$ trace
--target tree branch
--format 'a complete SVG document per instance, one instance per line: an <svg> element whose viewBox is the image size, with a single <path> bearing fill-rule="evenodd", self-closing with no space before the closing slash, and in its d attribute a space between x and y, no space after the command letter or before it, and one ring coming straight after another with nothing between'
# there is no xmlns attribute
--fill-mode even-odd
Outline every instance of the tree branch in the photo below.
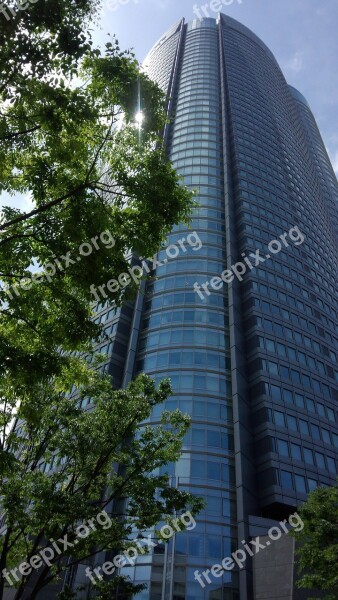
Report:
<svg viewBox="0 0 338 600"><path fill-rule="evenodd" d="M45 212L54 206L61 204L65 200L90 186L89 185L86 177L86 181L70 192L59 198L51 201L45 204L38 208L33 210L29 213L22 215L11 220L0 226L0 231L5 230L11 226L27 220L34 216Z"/></svg>
<svg viewBox="0 0 338 600"><path fill-rule="evenodd" d="M19 136L31 133L37 130L41 129L41 127L40 125L36 125L36 126L26 130L13 133L10 134L3 137L2 139L5 140L10 140Z"/></svg>

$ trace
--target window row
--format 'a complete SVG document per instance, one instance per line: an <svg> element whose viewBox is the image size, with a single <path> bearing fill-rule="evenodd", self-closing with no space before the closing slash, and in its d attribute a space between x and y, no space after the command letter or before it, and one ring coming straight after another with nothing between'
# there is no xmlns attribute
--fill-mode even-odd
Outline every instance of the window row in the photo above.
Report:
<svg viewBox="0 0 338 600"><path fill-rule="evenodd" d="M231 405L225 402L215 401L215 398L210 398L202 396L198 396L194 395L194 399L184 399L184 397L178 397L172 396L162 404L154 406L152 413L152 418L159 418L163 411L164 410L168 410L173 411L177 409L187 413L193 417L204 420L222 422L226 424L233 424L233 413Z"/></svg>
<svg viewBox="0 0 338 600"><path fill-rule="evenodd" d="M147 286L147 292L148 296L153 293L157 293L166 290L172 291L176 289L193 289L195 281L201 285L205 283L206 277L205 275L196 273L192 274L188 273L184 275L169 276L162 277L152 282L149 282ZM217 291L214 291L213 294L218 294L223 297L227 293L227 288L223 287L221 292Z"/></svg>
<svg viewBox="0 0 338 600"><path fill-rule="evenodd" d="M182 137L182 139L174 140L172 144L172 151L180 150L180 151L194 148L198 147L203 149L203 148L207 149L209 148L216 151L221 152L221 144L216 141L217 140L212 139L205 141L201 139L192 141L192 140Z"/></svg>
<svg viewBox="0 0 338 600"><path fill-rule="evenodd" d="M166 308L170 307L175 308L181 305L202 305L210 307L218 307L225 311L227 310L227 302L225 297L220 295L214 295L206 296L206 301L202 301L195 292L177 292L179 293L166 294L162 294L146 301L144 305L144 312L146 313L150 310L154 311L158 309Z"/></svg>
<svg viewBox="0 0 338 600"><path fill-rule="evenodd" d="M317 262L317 272L312 268L315 263L310 257L306 257L307 262L304 264L300 263L292 256L288 256L288 262L296 264L302 271L307 273L313 277L314 281L307 284L312 286L310 287L315 287L315 282L318 281L323 284L326 288L331 290L333 296L331 295L325 290L317 286L321 293L326 296L333 305L337 305L337 301L335 297L335 289L331 282L331 271L328 264L324 270ZM261 219L252 214L252 211L255 211L262 215L266 214L267 210L265 206L260 208L254 204L244 202L243 206L250 209L251 213L242 212L242 217L247 220L259 223ZM285 200L279 200L284 213L285 215ZM266 201L255 196L256 201L260 201L264 205ZM277 223L280 219L280 215L276 214L274 217ZM325 275L328 279L324 279L319 275L318 271ZM307 251L311 253L311 247L308 243ZM300 274L298 275L305 280L305 277ZM334 258L332 258L330 263L334 263ZM255 245L257 242L251 242ZM302 250L302 254L305 255L305 254ZM254 196L251 193L250 196Z"/></svg>
<svg viewBox="0 0 338 600"><path fill-rule="evenodd" d="M289 219L288 221L282 217L278 217L277 213L273 213L269 210L264 211L264 210L244 200L242 204L244 208L250 209L249 213L245 212L241 213L243 218L264 227L275 230L277 222L283 225L286 231L290 226L292 216L289 213ZM316 250L314 253L315 257L317 254L319 260L326 259L329 263L334 264L334 257L332 252L329 252L327 247L322 245L318 240ZM245 230L256 235L261 235L261 228L256 228L249 224L245 224ZM256 216L253 212L257 212L271 219L270 223L265 218ZM255 200L256 196L247 192L242 192L248 196ZM312 264L319 270L320 266L315 259ZM309 229L302 222L302 228L304 229L304 233ZM314 231L312 227L309 233L311 237ZM307 249L312 251L312 247ZM320 253L320 258L318 255Z"/></svg>
<svg viewBox="0 0 338 600"><path fill-rule="evenodd" d="M292 369L287 366L264 359L259 359L259 367L264 371L268 372L271 376L280 377L283 379L291 380L295 386L300 386L322 396L324 398L331 400L331 391L330 387L322 382L301 372L296 369Z"/></svg>
<svg viewBox="0 0 338 600"><path fill-rule="evenodd" d="M298 362L303 366L316 371L324 377L328 376L334 379L334 372L332 368L324 365L322 361L316 360L312 357L299 350L267 338L265 338L258 336L258 347L263 349L269 353L276 354L282 358L287 359L293 363ZM338 383L338 371L336 371L336 379Z"/></svg>
<svg viewBox="0 0 338 600"><path fill-rule="evenodd" d="M296 213L303 223L307 223L311 226L309 231L310 235L319 228L320 232L323 233L322 239L326 239L324 233L328 230L326 226L318 220L318 212L319 208L317 203L314 209L317 209L316 215L316 219L309 217L308 195L304 195L303 189L298 191L297 198L297 202ZM249 198L254 201L260 203L262 202L262 198L246 190L241 190L240 195L245 198ZM270 198L279 204L281 199L277 197L273 198L271 192L265 190L261 195L265 198ZM288 201L288 196L284 192L280 195L285 198L287 209L292 210L293 218L295 218L294 209L294 205L291 205ZM245 207L258 213L258 209L256 205L252 207L245 201ZM315 255L317 251L312 247L308 250ZM267 155L266 162L272 161ZM249 157L249 151L246 149L246 156ZM304 196L305 205L304 206L302 196ZM298 207L303 207L301 212ZM281 171L281 167L278 166L278 170ZM274 206L268 207L273 210ZM253 151L252 156L256 155Z"/></svg>
<svg viewBox="0 0 338 600"><path fill-rule="evenodd" d="M191 150L176 150L171 153L170 157L172 161L176 161L178 159L182 158L186 159L191 158L200 158L205 157L208 159L217 159L216 164L219 164L219 156L216 151L212 150L208 151L205 149L196 148Z"/></svg>
<svg viewBox="0 0 338 600"><path fill-rule="evenodd" d="M196 478L210 480L223 481L228 483L235 484L235 474L234 467L227 464L223 464L219 462L213 462L206 460L191 459L190 478ZM182 475L183 477L186 475Z"/></svg>
<svg viewBox="0 0 338 600"><path fill-rule="evenodd" d="M199 236L203 243L203 246L213 245L224 248L225 244L225 236L220 234L208 232L207 236L204 232L199 232ZM166 241L166 246L172 244L176 244L181 237L176 234L178 233L172 233L167 236ZM191 230L187 231L184 227L180 226L180 231L182 235L186 235L191 232ZM209 202L210 198L206 198L203 202Z"/></svg>
<svg viewBox="0 0 338 600"><path fill-rule="evenodd" d="M194 230L200 230L200 229L220 232L225 232L225 227L223 223L218 221L213 221L206 219L196 218L191 219L191 229ZM173 232L179 231L181 226L177 225L173 227Z"/></svg>
<svg viewBox="0 0 338 600"><path fill-rule="evenodd" d="M246 236L241 239L241 244L247 246L251 247L251 249L256 250L256 249L267 250L265 243L259 240L255 240L251 238ZM331 271L328 266L324 269L319 266L316 273L312 268L304 269L304 271L308 271L315 279L325 282L319 275L317 271L321 271L326 277L331 277ZM333 285L327 282L327 286L334 291ZM264 236L268 239L268 234L264 232ZM293 276L294 276L295 271L290 270ZM263 237L262 232L261 233L261 237Z"/></svg>
<svg viewBox="0 0 338 600"><path fill-rule="evenodd" d="M254 297L254 306L261 309L265 313L271 313L288 321L292 322L292 324L300 326L303 329L307 329L312 333L317 333L317 326L312 322L307 320L295 313L293 313L286 309L281 307L280 304L273 304L261 298ZM304 304L301 300L297 300L297 298L279 291L273 288L269 288L270 296L277 301L288 303L293 307L298 309L303 314L314 316L314 311L311 306ZM284 288L292 290L294 287L291 282L284 280ZM260 288L259 292L265 297L265 295Z"/></svg>
<svg viewBox="0 0 338 600"><path fill-rule="evenodd" d="M216 395L226 395L231 396L232 389L231 382L223 376L215 375L211 373L205 374L188 372L190 373L181 372L183 373L171 372L169 371L166 376L170 378L174 394L175 393L185 392L196 393L212 393ZM158 374L151 374L158 384L163 378L163 374Z"/></svg>
<svg viewBox="0 0 338 600"><path fill-rule="evenodd" d="M318 352L319 355L323 354L329 357L333 360L335 355L331 350L329 355L329 350L325 347L326 350L323 352L324 346L320 344L312 338L308 336L302 334L294 330L289 327L283 326L266 318L256 317L257 328L258 327L263 329L267 332L274 333L278 337L288 340L296 342L296 344L305 346L315 352Z"/></svg>
<svg viewBox="0 0 338 600"><path fill-rule="evenodd" d="M136 368L137 372L143 371L146 372L156 369L162 369L176 367L194 367L214 369L219 371L230 370L230 358L223 355L225 354L200 351L183 350L177 352L173 351L167 352L158 352L150 354L136 363Z"/></svg>
<svg viewBox="0 0 338 600"><path fill-rule="evenodd" d="M273 410L273 422L277 427L286 428L291 432L298 432L303 435L310 436L315 441L322 441L326 444L338 448L338 435L325 429L298 417L285 413L281 411Z"/></svg>
<svg viewBox="0 0 338 600"><path fill-rule="evenodd" d="M214 329L204 329L194 328L192 329L179 327L178 329L167 330L151 333L146 336L142 336L139 345L139 351L143 351L147 348L155 348L163 346L186 345L213 347L224 349L229 349L230 337Z"/></svg>
<svg viewBox="0 0 338 600"><path fill-rule="evenodd" d="M202 428L198 428L193 425L184 438L183 446L201 446L211 448L216 448L226 450L232 452L234 449L234 438L233 434L227 431L219 431Z"/></svg>
<svg viewBox="0 0 338 600"><path fill-rule="evenodd" d="M317 400L315 402L313 399L306 397L302 394L274 384L269 384L265 382L261 382L252 388L252 396L257 400L262 394L270 397L273 401L285 404L295 405L297 408L317 414L321 417L329 420L332 422L336 422L336 418L335 411L331 408L323 404Z"/></svg>
<svg viewBox="0 0 338 600"><path fill-rule="evenodd" d="M200 185L201 184L208 184L218 186L222 185L221 184L221 177L218 178L216 177L201 175L192 175L192 176L188 174L186 175L182 173L184 176L184 181L185 185L196 186ZM222 228L218 226L217 230L222 230ZM179 170L178 169L178 173L181 174Z"/></svg>
<svg viewBox="0 0 338 600"><path fill-rule="evenodd" d="M214 246L202 245L199 250L196 245L193 249L193 247L186 247L186 250L179 253L178 247L175 253L179 259L183 259L187 257L197 257L202 259L209 258L216 258L226 260L225 253L222 248L218 248ZM168 252L165 250L160 251L157 256L159 261L163 261L168 260L168 254L172 253L171 260L176 258L173 254L171 247ZM199 209L198 213L202 216L205 211L207 217L208 216L214 218L217 211L210 209ZM189 267L190 262L188 262L186 267Z"/></svg>
<svg viewBox="0 0 338 600"><path fill-rule="evenodd" d="M316 466L320 469L329 471L332 475L336 474L336 466L334 458L317 451L313 451L312 449L278 438L276 439L276 449L280 456L287 458L291 458L298 461L304 461L307 465Z"/></svg>
<svg viewBox="0 0 338 600"><path fill-rule="evenodd" d="M315 490L318 486L318 481L312 478L301 476L303 475L294 474L288 471L280 470L279 477L279 485L284 489L290 490L294 490L299 493L303 494L307 494Z"/></svg>
<svg viewBox="0 0 338 600"><path fill-rule="evenodd" d="M199 256L196 254L188 257L186 260L172 260L164 264L157 266L155 272L157 277L164 276L169 274L186 272L207 273L221 273L224 268L224 264L223 259L219 259L217 262L211 260L195 258L192 256Z"/></svg>
<svg viewBox="0 0 338 600"><path fill-rule="evenodd" d="M103 329L102 332L101 337L102 339L105 338L114 336L116 332L117 328L117 322L110 324Z"/></svg>
<svg viewBox="0 0 338 600"><path fill-rule="evenodd" d="M190 532L176 535L175 550L178 555L188 555L195 558L204 558L206 562L212 563L215 559L219 559L224 556L229 556L237 549L236 540L237 539L212 535L202 535L199 533ZM174 598L182 598L181 595L175 595ZM212 500L211 501L216 506L217 502Z"/></svg>
<svg viewBox="0 0 338 600"><path fill-rule="evenodd" d="M143 329L150 329L155 328L172 323L196 323L200 324L204 323L212 325L216 325L225 326L225 316L223 312L214 312L210 310L202 309L179 310L172 307L170 311L162 311L156 314L151 315L151 316L143 321Z"/></svg>
<svg viewBox="0 0 338 600"><path fill-rule="evenodd" d="M321 299L313 294L308 292L305 288L288 281L283 277L275 273L259 270L255 275L260 279L264 279L270 283L277 284L283 288L292 290L293 294L290 295L259 282L251 282L252 289L259 292L263 295L268 295L292 306L298 308L302 311L321 320L326 324L331 327L333 322L327 316L308 305L303 303L301 299L297 300L294 295L300 296L319 305L322 310L326 310L328 314L335 317L336 313L334 309L328 305L323 303ZM309 285L309 280L298 272L298 278L296 271L277 261L274 264L274 269L293 278L299 282ZM286 315L286 318L291 318Z"/></svg>

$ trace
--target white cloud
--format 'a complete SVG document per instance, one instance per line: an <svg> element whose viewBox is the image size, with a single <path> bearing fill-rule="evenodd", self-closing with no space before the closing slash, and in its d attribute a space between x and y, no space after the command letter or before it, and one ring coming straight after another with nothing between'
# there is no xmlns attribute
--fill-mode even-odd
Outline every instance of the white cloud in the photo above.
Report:
<svg viewBox="0 0 338 600"><path fill-rule="evenodd" d="M301 71L303 67L304 62L303 57L303 53L301 52L296 52L293 56L293 57L288 60L286 64L286 69L288 69L292 71L297 73Z"/></svg>

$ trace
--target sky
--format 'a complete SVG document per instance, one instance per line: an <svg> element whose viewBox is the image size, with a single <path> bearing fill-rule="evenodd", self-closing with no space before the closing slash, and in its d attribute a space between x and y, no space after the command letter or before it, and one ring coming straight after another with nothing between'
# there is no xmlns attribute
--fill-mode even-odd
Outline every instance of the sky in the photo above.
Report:
<svg viewBox="0 0 338 600"><path fill-rule="evenodd" d="M261 38L274 54L288 82L299 90L307 98L316 119L335 170L338 176L338 0L223 0L222 12L236 19L248 27ZM189 21L195 17L193 7L206 6L210 17L217 17L217 13L210 8L218 2L191 0L103 0L102 18L100 28L96 28L94 38L98 44L103 45L107 40L107 33L116 34L122 49L133 48L140 63L154 44L172 24L182 17Z"/></svg>
<svg viewBox="0 0 338 600"><path fill-rule="evenodd" d="M338 170L338 0L223 0L223 12L236 19L248 27L261 38L274 54L288 82L298 89L307 98L316 119L337 176ZM217 17L217 13L212 8L218 0L211 0L207 3L195 0L103 0L100 25L93 24L93 34L95 43L103 48L105 43L109 41L108 34L117 36L121 49L133 48L137 59L141 62L158 39L179 19L183 17L188 21L195 18L194 6L200 9L203 4L211 17ZM0 204L11 205L26 211L31 207L29 195L12 198L5 194L0 197Z"/></svg>

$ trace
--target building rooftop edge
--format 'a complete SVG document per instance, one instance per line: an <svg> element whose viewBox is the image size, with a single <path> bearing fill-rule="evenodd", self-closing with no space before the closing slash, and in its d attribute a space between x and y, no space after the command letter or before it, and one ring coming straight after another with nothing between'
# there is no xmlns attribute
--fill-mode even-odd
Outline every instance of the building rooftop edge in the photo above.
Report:
<svg viewBox="0 0 338 600"><path fill-rule="evenodd" d="M150 50L143 62L145 64L155 50L164 42L180 29L184 25L186 25L187 29L194 29L199 26L200 27L204 25L208 26L212 20L216 24L221 20L224 25L236 30L249 37L259 45L264 51L268 53L275 63L278 63L273 53L269 48L251 29L244 25L239 21L221 12L219 12L216 17L193 18L188 20L183 17L175 22L159 39Z"/></svg>
<svg viewBox="0 0 338 600"><path fill-rule="evenodd" d="M310 108L310 106L307 100L299 90L293 86L289 84L288 85L288 86L290 90L293 97L304 104L309 108Z"/></svg>

